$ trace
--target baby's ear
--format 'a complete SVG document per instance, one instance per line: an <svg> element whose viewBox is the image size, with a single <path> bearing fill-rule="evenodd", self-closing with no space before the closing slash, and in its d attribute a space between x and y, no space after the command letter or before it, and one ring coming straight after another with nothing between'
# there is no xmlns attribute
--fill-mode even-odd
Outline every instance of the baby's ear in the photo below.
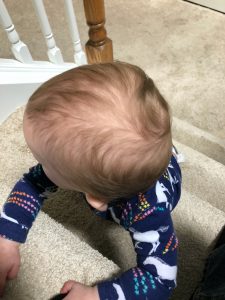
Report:
<svg viewBox="0 0 225 300"><path fill-rule="evenodd" d="M65 298L68 294L68 293L64 294L58 294L49 299L50 300L60 300Z"/></svg>

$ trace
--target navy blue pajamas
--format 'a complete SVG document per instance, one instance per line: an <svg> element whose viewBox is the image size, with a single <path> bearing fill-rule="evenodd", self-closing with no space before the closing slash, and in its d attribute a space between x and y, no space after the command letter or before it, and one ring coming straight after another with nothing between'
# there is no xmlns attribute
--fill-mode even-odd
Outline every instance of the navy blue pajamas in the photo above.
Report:
<svg viewBox="0 0 225 300"><path fill-rule="evenodd" d="M175 157L173 155L167 169L154 186L144 193L140 193L129 199L116 199L109 203L107 211L101 212L94 210L101 217L115 221L129 231L137 256L137 265L125 272L117 278L98 284L99 295L101 300L152 300L164 300L169 299L172 291L176 285L177 263L177 253L178 241L173 226L171 216L171 212L177 204L181 193L181 172ZM40 164L34 167L17 182L3 207L0 218L0 236L22 243L24 243L28 233L44 201L49 194L57 190L57 186L47 178Z"/></svg>

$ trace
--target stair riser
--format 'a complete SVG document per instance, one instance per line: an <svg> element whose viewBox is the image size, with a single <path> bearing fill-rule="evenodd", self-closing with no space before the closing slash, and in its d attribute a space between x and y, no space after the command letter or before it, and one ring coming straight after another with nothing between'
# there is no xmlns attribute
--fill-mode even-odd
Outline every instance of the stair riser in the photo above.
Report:
<svg viewBox="0 0 225 300"><path fill-rule="evenodd" d="M208 202L219 209L225 212L225 166L192 149L186 146L175 141L175 145L176 145L180 152L182 152L185 156L186 161L182 164L183 184L183 188L202 199L203 200Z"/></svg>

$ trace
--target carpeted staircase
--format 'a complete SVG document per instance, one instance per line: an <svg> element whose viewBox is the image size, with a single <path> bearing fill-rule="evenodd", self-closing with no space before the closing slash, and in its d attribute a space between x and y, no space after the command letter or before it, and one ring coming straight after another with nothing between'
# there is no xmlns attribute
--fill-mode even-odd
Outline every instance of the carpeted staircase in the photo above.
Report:
<svg viewBox="0 0 225 300"><path fill-rule="evenodd" d="M137 8L137 1L108 0L106 4L108 31L114 42L115 58L137 64L144 68L148 74L153 77L171 105L174 117L173 122L174 145L185 155L185 161L182 165L183 177L183 191L181 200L173 214L174 221L180 245L179 260L178 286L172 297L173 300L188 300L197 283L201 277L204 261L210 250L217 235L225 224L225 107L224 103L225 93L225 41L224 37L225 15L178 0L140 0ZM128 233L117 225L102 220L95 216L76 193L60 190L55 196L46 202L29 235L27 243L21 246L22 264L18 278L7 286L4 300L45 300L58 291L66 279L74 279L87 284L92 284L115 275L135 264L135 256ZM5 121L0 127L0 205L2 205L15 181L35 162L24 141L22 133L22 120L23 108L20 108ZM59 13L59 8L51 6L50 0L46 2L56 19ZM78 20L81 24L81 37L87 28L82 27L82 13L78 14ZM75 1L80 11L82 11L81 3ZM130 46L135 33L135 42L132 48ZM57 33L62 38L59 27ZM26 30L23 35L30 35ZM65 36L64 44L68 43ZM13 1L7 1L11 6Z"/></svg>

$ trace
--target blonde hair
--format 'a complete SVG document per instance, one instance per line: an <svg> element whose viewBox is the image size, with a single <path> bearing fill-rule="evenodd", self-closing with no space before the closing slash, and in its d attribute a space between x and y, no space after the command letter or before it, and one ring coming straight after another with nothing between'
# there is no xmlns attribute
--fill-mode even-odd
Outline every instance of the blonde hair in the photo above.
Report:
<svg viewBox="0 0 225 300"><path fill-rule="evenodd" d="M60 173L73 185L75 190L91 193L94 196L108 199L131 196L148 189L162 174L170 161L172 144L170 118L168 104L159 92L153 81L139 67L129 64L120 62L108 63L82 66L65 72L51 79L42 85L30 98L26 108L25 114L32 128L33 136L41 141L45 148L45 152L40 155L46 155L49 162L55 166Z"/></svg>

